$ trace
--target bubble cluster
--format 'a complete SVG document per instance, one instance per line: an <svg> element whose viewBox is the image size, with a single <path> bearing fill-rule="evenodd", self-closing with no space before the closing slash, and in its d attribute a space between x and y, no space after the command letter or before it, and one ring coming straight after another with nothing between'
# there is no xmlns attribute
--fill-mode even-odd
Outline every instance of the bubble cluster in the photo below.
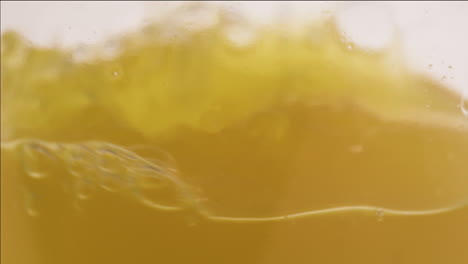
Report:
<svg viewBox="0 0 468 264"><path fill-rule="evenodd" d="M111 143L96 141L90 141L78 143L55 143L30 139L32 140L23 140L2 144L2 148L16 148L24 173L33 179L43 179L47 174L46 169L39 170L38 168L47 168L41 162L45 161L43 156L52 161L65 170L72 179L72 193L80 200L89 200L99 188L109 192L118 192L130 194L142 203L158 210L173 211L183 210L193 206L197 200L190 189L177 175L177 169L157 160L144 158L129 150ZM154 193L162 193L165 195L150 195Z"/></svg>
<svg viewBox="0 0 468 264"><path fill-rule="evenodd" d="M354 213L371 213L381 223L388 216L414 216L442 214L467 207L468 201L464 201L447 207L425 210L402 210L366 205L354 205L320 209L268 217L233 217L218 215L209 211L200 204L201 199L192 192L192 188L177 176L177 169L169 167L160 161L143 157L128 149L111 143L96 141L90 141L78 143L55 143L29 139L1 143L2 149L17 150L21 155L23 164L27 164L24 168L26 174L34 178L43 178L37 175L44 175L30 169L30 159L36 159L35 155L44 155L62 164L68 173L75 179L73 192L78 200L88 200L98 187L110 192L124 192L130 194L143 204L157 210L164 211L176 211L189 210L201 219L215 222L246 223L282 222L318 216ZM27 189L24 196L26 212L31 216L39 215L37 208L38 202L34 193ZM172 200L167 203L167 198L162 200L160 195L169 191L173 192ZM147 197L148 190L154 194Z"/></svg>
<svg viewBox="0 0 468 264"><path fill-rule="evenodd" d="M25 173L30 177L35 179L39 179L43 178L47 176L46 168L43 167L44 159L56 160L56 158L52 151L47 146L43 146L34 142L32 142L29 144L22 145L19 151L20 158L21 164Z"/></svg>

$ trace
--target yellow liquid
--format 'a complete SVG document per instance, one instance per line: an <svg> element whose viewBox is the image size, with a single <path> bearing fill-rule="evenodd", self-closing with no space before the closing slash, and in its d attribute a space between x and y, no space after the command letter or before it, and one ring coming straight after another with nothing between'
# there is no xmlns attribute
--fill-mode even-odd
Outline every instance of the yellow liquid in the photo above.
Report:
<svg viewBox="0 0 468 264"><path fill-rule="evenodd" d="M338 39L332 23L324 22L287 36L279 30L264 30L249 47L237 47L223 37L224 23L170 42L157 40L161 24L121 40L122 52L112 60L96 57L86 62L72 62L69 51L29 47L12 32L2 36L2 167L2 264L124 263L468 263L468 174L468 121L460 110L460 98L435 82L410 72L392 50L374 54L349 48ZM319 41L309 40L310 29L321 36Z"/></svg>

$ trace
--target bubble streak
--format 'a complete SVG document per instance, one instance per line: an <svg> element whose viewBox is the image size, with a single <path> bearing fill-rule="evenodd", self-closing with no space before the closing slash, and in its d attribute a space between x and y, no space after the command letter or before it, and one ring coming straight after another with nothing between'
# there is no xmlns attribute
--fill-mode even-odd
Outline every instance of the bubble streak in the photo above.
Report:
<svg viewBox="0 0 468 264"><path fill-rule="evenodd" d="M356 213L364 213L370 216L376 217L379 222L383 222L383 217L400 216L412 217L444 214L468 207L468 200L450 206L425 210L403 210L370 205L355 205L334 207L268 217L234 217L218 215L209 211L198 201L202 200L192 192L192 188L170 170L167 170L163 167L120 146L105 142L91 141L76 143L55 143L32 139L20 139L1 143L1 149L12 150L16 149L20 151L32 145L40 149L44 149L58 159L65 160L65 165L70 167L70 158L75 154L80 154L80 150L85 150L91 154L92 159L82 159L82 162L87 163L88 168L94 168L98 171L103 172L99 164L91 164L98 161L99 154L111 154L115 159L111 165L117 168L104 168L110 171L129 167L128 175L118 177L123 181L117 183L128 188L132 181L132 177L147 177L151 177L162 182L163 186L172 188L177 191L178 197L175 205L167 205L146 199L142 194L140 189L131 189L136 199L146 206L159 211L176 211L193 210L204 219L208 221L232 223L256 223L277 222L323 216ZM89 199L86 186L77 186L80 191L77 195L82 199ZM80 173L68 167L70 173L74 171L76 177L80 177ZM143 171L151 175L138 175ZM106 151L102 151L104 146ZM26 199L28 203L31 199Z"/></svg>

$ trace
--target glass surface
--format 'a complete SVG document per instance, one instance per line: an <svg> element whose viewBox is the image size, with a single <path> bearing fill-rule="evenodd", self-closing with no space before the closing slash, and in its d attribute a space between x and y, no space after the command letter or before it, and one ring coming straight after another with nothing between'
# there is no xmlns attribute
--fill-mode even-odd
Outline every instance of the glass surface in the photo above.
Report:
<svg viewBox="0 0 468 264"><path fill-rule="evenodd" d="M2 2L1 80L1 262L6 264L197 263L438 263L468 264L468 104L464 96L468 88L468 36L464 28L468 21L468 3L394 3L178 2L72 2Z"/></svg>

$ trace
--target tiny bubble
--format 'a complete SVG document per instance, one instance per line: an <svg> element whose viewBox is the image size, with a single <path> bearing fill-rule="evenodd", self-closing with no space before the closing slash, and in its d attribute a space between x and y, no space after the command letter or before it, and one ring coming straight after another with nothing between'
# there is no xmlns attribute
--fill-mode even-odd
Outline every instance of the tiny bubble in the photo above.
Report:
<svg viewBox="0 0 468 264"><path fill-rule="evenodd" d="M355 153L359 153L363 152L364 148L362 145L354 145L350 147L349 150L350 152Z"/></svg>
<svg viewBox="0 0 468 264"><path fill-rule="evenodd" d="M26 213L30 216L34 217L39 215L39 212L37 211L36 204L36 199L35 194L28 190L25 190L24 193L24 200Z"/></svg>
<svg viewBox="0 0 468 264"><path fill-rule="evenodd" d="M463 96L462 94L461 99L459 105L460 109L462 113L465 117L468 117L468 107L465 102L466 101Z"/></svg>
<svg viewBox="0 0 468 264"><path fill-rule="evenodd" d="M377 208L376 211L377 221L379 222L383 222L385 214L384 210L380 208Z"/></svg>

